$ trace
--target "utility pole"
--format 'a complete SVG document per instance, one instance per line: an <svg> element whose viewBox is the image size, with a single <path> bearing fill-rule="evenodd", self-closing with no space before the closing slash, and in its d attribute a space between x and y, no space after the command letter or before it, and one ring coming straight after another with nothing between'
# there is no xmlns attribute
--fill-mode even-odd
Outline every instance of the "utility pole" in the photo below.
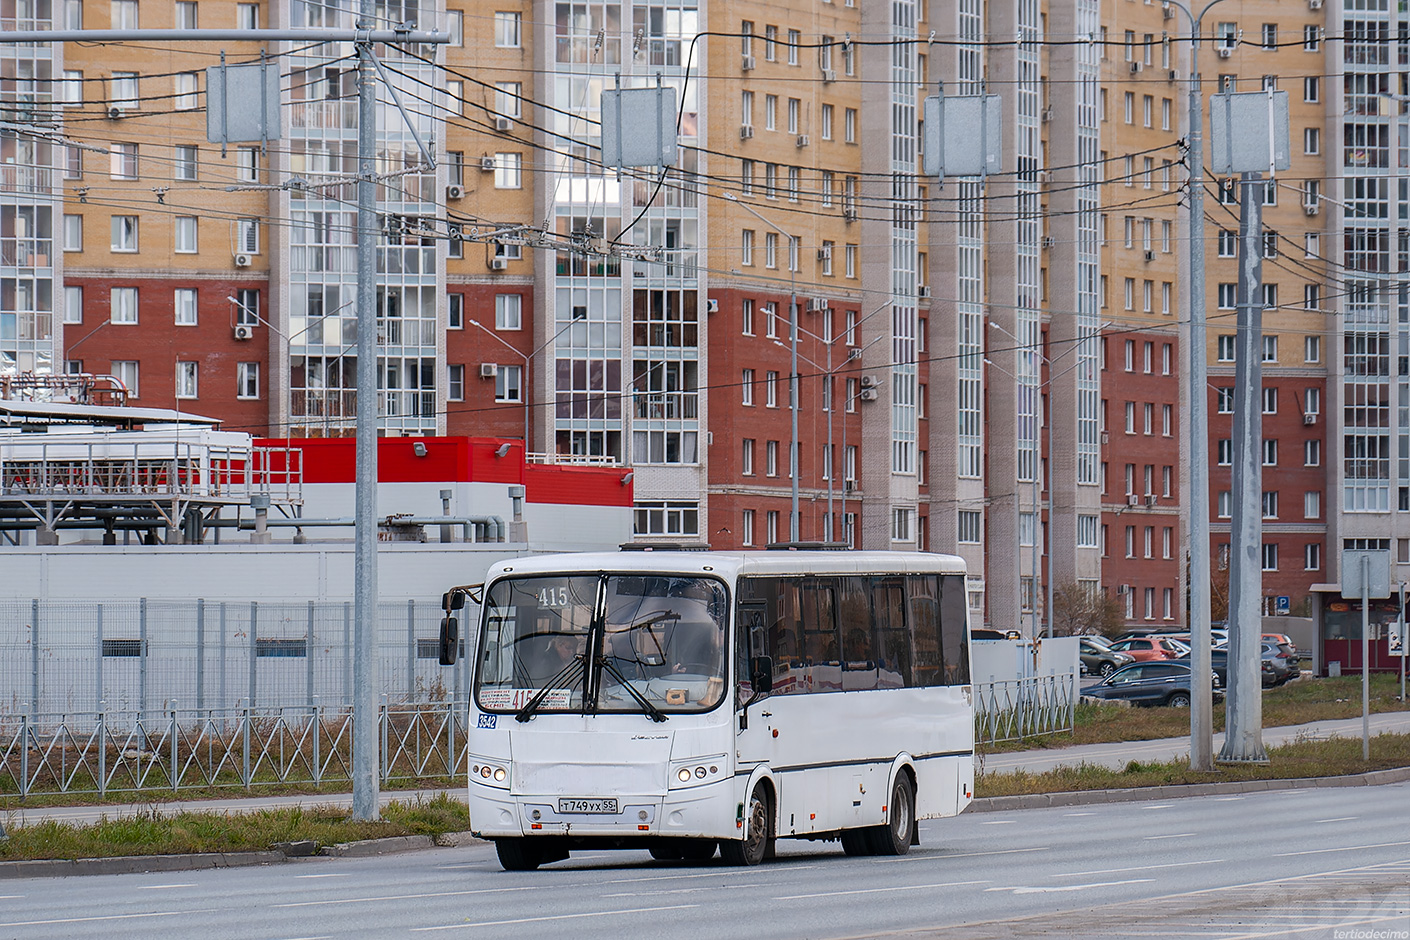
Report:
<svg viewBox="0 0 1410 940"><path fill-rule="evenodd" d="M1265 185L1260 173L1242 173L1240 184L1240 216L1235 357L1236 362L1232 482L1234 500L1231 536L1228 669L1229 685L1225 741L1219 756L1220 762L1265 763L1269 760L1262 741L1261 639L1262 503L1262 414L1261 321L1263 304L1261 279L1262 235L1261 212Z"/></svg>

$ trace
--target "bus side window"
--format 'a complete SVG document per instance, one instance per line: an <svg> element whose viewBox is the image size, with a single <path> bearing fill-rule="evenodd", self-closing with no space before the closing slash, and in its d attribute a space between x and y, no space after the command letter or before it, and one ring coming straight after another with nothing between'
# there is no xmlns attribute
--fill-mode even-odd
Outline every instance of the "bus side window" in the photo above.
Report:
<svg viewBox="0 0 1410 940"><path fill-rule="evenodd" d="M873 605L875 629L873 656L877 664L877 688L901 688L913 685L910 634L906 618L904 581L899 578L875 579L873 586Z"/></svg>
<svg viewBox="0 0 1410 940"><path fill-rule="evenodd" d="M813 666L837 664L840 660L837 626L835 588L830 582L810 580L800 584L803 603L803 659Z"/></svg>
<svg viewBox="0 0 1410 940"><path fill-rule="evenodd" d="M966 640L966 627L968 608L964 575L941 575L940 633L946 685L970 685L970 665Z"/></svg>
<svg viewBox="0 0 1410 940"><path fill-rule="evenodd" d="M945 684L942 651L939 627L940 618L938 580L933 574L908 577L909 612L913 653L913 685L919 687L939 686Z"/></svg>

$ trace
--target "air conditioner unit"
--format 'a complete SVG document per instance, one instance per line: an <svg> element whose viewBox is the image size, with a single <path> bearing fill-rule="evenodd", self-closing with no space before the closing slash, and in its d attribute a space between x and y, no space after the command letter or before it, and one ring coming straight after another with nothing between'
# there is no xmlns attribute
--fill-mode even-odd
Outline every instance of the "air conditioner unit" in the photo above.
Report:
<svg viewBox="0 0 1410 940"><path fill-rule="evenodd" d="M1155 252L1148 250L1143 252L1143 259L1147 262L1151 262L1155 260Z"/></svg>
<svg viewBox="0 0 1410 940"><path fill-rule="evenodd" d="M1130 73L1135 74L1141 72L1143 63L1134 61L1128 64Z"/></svg>
<svg viewBox="0 0 1410 940"><path fill-rule="evenodd" d="M879 399L879 392L874 388L864 388L859 393L859 398L863 401L874 401Z"/></svg>
<svg viewBox="0 0 1410 940"><path fill-rule="evenodd" d="M498 116L494 119L495 130L499 132L511 132L514 128L514 123L512 119L506 117Z"/></svg>
<svg viewBox="0 0 1410 940"><path fill-rule="evenodd" d="M1042 121L1045 123L1051 122L1053 115L1053 108L1048 107L1043 109L1041 117Z"/></svg>
<svg viewBox="0 0 1410 940"><path fill-rule="evenodd" d="M108 119L116 120L122 117L122 109L115 107L110 107L107 112Z"/></svg>
<svg viewBox="0 0 1410 940"><path fill-rule="evenodd" d="M1304 213L1308 216L1315 216L1319 213L1320 203L1315 200L1305 200L1302 205Z"/></svg>
<svg viewBox="0 0 1410 940"><path fill-rule="evenodd" d="M491 257L489 264L490 269L494 271L502 271L507 269L507 259L502 257Z"/></svg>
<svg viewBox="0 0 1410 940"><path fill-rule="evenodd" d="M1166 2L1162 4L1162 14L1164 19L1170 19L1174 17L1174 12L1169 2Z"/></svg>
<svg viewBox="0 0 1410 940"><path fill-rule="evenodd" d="M1314 10L1320 10L1322 7L1322 0L1309 0L1309 9Z"/></svg>
<svg viewBox="0 0 1410 940"><path fill-rule="evenodd" d="M822 69L822 80L825 84L835 82L836 80L836 72L832 69Z"/></svg>
<svg viewBox="0 0 1410 940"><path fill-rule="evenodd" d="M1134 493L1129 493L1127 502L1128 506L1137 506L1140 502L1140 497Z"/></svg>
<svg viewBox="0 0 1410 940"><path fill-rule="evenodd" d="M234 265L239 268L246 268L251 266L253 260L251 254L240 253L234 254Z"/></svg>
<svg viewBox="0 0 1410 940"><path fill-rule="evenodd" d="M1148 494L1145 498L1145 506L1148 508L1154 508L1157 504L1158 498L1153 494Z"/></svg>
<svg viewBox="0 0 1410 940"><path fill-rule="evenodd" d="M1317 413L1305 413L1303 416L1303 422L1304 426L1315 426L1317 419Z"/></svg>
<svg viewBox="0 0 1410 940"><path fill-rule="evenodd" d="M1233 45L1225 45L1217 47L1217 52L1220 58L1230 58L1234 50Z"/></svg>
<svg viewBox="0 0 1410 940"><path fill-rule="evenodd" d="M1055 239L1051 236L1043 236L1041 242L1042 247L1046 249L1050 249L1054 247L1055 243Z"/></svg>
<svg viewBox="0 0 1410 940"><path fill-rule="evenodd" d="M1100 443L1103 445L1109 445L1109 432L1104 430L1100 432Z"/></svg>
<svg viewBox="0 0 1410 940"><path fill-rule="evenodd" d="M817 250L817 260L820 262L825 262L831 258L831 250L825 248Z"/></svg>
<svg viewBox="0 0 1410 940"><path fill-rule="evenodd" d="M741 67L743 71L750 71L755 69L756 65L756 60L754 56L750 55L743 55Z"/></svg>
<svg viewBox="0 0 1410 940"><path fill-rule="evenodd" d="M480 374L481 378L496 378L498 373L498 364L486 362L480 364Z"/></svg>
<svg viewBox="0 0 1410 940"><path fill-rule="evenodd" d="M849 223L857 221L858 217L858 212L854 209L844 209L843 216L844 221Z"/></svg>
<svg viewBox="0 0 1410 940"><path fill-rule="evenodd" d="M460 200L464 195L464 189L462 185L451 184L446 187L446 198L449 200Z"/></svg>
<svg viewBox="0 0 1410 940"><path fill-rule="evenodd" d="M809 298L806 308L808 312L825 312L829 307L829 300L822 298Z"/></svg>
<svg viewBox="0 0 1410 940"><path fill-rule="evenodd" d="M706 312L710 314L718 313L719 308L719 300L710 297L706 302Z"/></svg>
<svg viewBox="0 0 1410 940"><path fill-rule="evenodd" d="M1173 82L1178 82L1180 79L1180 75L1178 69L1171 69L1168 73L1168 81Z"/></svg>
<svg viewBox="0 0 1410 940"><path fill-rule="evenodd" d="M860 377L860 383L863 388L870 388L878 386L880 383L878 376L871 374L865 374Z"/></svg>
<svg viewBox="0 0 1410 940"><path fill-rule="evenodd" d="M844 481L844 489L847 493L855 490L857 486L856 480L849 479Z"/></svg>
<svg viewBox="0 0 1410 940"><path fill-rule="evenodd" d="M808 135L798 135L796 139L796 146L799 148L807 147L810 143L810 139Z"/></svg>
<svg viewBox="0 0 1410 940"><path fill-rule="evenodd" d="M1117 595L1125 595L1129 590L1129 585L1122 584L1117 586Z"/></svg>
<svg viewBox="0 0 1410 940"><path fill-rule="evenodd" d="M236 340L249 340L253 338L253 327L248 325L236 325L233 330L233 335Z"/></svg>
<svg viewBox="0 0 1410 940"><path fill-rule="evenodd" d="M750 124L743 124L740 128L739 133L740 139L751 139L754 135L754 127Z"/></svg>
<svg viewBox="0 0 1410 940"><path fill-rule="evenodd" d="M931 288L927 285L920 285L918 288L918 297L922 299L931 298Z"/></svg>
<svg viewBox="0 0 1410 940"><path fill-rule="evenodd" d="M479 166L483 172L493 172L496 168L496 159L492 156L486 155L481 158Z"/></svg>

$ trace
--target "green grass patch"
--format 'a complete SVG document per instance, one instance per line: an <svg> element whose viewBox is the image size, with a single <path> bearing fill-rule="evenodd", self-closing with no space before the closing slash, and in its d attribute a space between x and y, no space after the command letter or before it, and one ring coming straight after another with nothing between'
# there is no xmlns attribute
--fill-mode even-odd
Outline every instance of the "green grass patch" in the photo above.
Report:
<svg viewBox="0 0 1410 940"><path fill-rule="evenodd" d="M976 775L975 796L980 798L1060 792L1163 786L1218 782L1340 776L1410 766L1410 734L1382 734L1370 739L1370 761L1362 760L1362 743L1359 737L1298 741L1269 749L1269 765L1221 765L1212 773L1190 771L1187 761L1164 763L1130 761L1122 770L1082 764L1041 773L1015 772Z"/></svg>
<svg viewBox="0 0 1410 940"><path fill-rule="evenodd" d="M8 840L0 842L0 860L69 859L145 855L234 852L268 850L274 843L310 840L321 846L346 842L405 835L435 835L470 829L466 803L442 793L430 799L388 803L379 822L353 821L348 810L326 807L275 809L235 814L178 812L165 814L158 808L121 818L107 819L88 825L49 821L13 828L7 823Z"/></svg>
<svg viewBox="0 0 1410 940"><path fill-rule="evenodd" d="M1184 737L1190 734L1190 713L1188 709L1132 707L1112 704L1081 703L1077 706L1074 730L1070 733L1049 734L983 746L982 751L993 753L1043 748L1061 748L1076 745ZM1361 681L1359 676L1344 676L1336 678L1305 677L1263 692L1263 727L1291 726L1318 721L1354 718L1361 716ZM1399 677L1388 674L1372 674L1370 686L1370 712L1375 713L1407 710L1407 705L1399 700ZM1216 733L1224 729L1225 705L1214 706L1213 726Z"/></svg>

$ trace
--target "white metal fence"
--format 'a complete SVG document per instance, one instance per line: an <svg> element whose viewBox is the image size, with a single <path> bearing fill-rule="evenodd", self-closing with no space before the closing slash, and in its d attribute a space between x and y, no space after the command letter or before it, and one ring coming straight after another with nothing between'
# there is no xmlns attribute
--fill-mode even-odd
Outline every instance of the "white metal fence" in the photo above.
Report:
<svg viewBox="0 0 1410 940"><path fill-rule="evenodd" d="M1062 673L974 684L976 737L978 743L993 743L1031 736L1073 730L1077 698L1075 674Z"/></svg>

